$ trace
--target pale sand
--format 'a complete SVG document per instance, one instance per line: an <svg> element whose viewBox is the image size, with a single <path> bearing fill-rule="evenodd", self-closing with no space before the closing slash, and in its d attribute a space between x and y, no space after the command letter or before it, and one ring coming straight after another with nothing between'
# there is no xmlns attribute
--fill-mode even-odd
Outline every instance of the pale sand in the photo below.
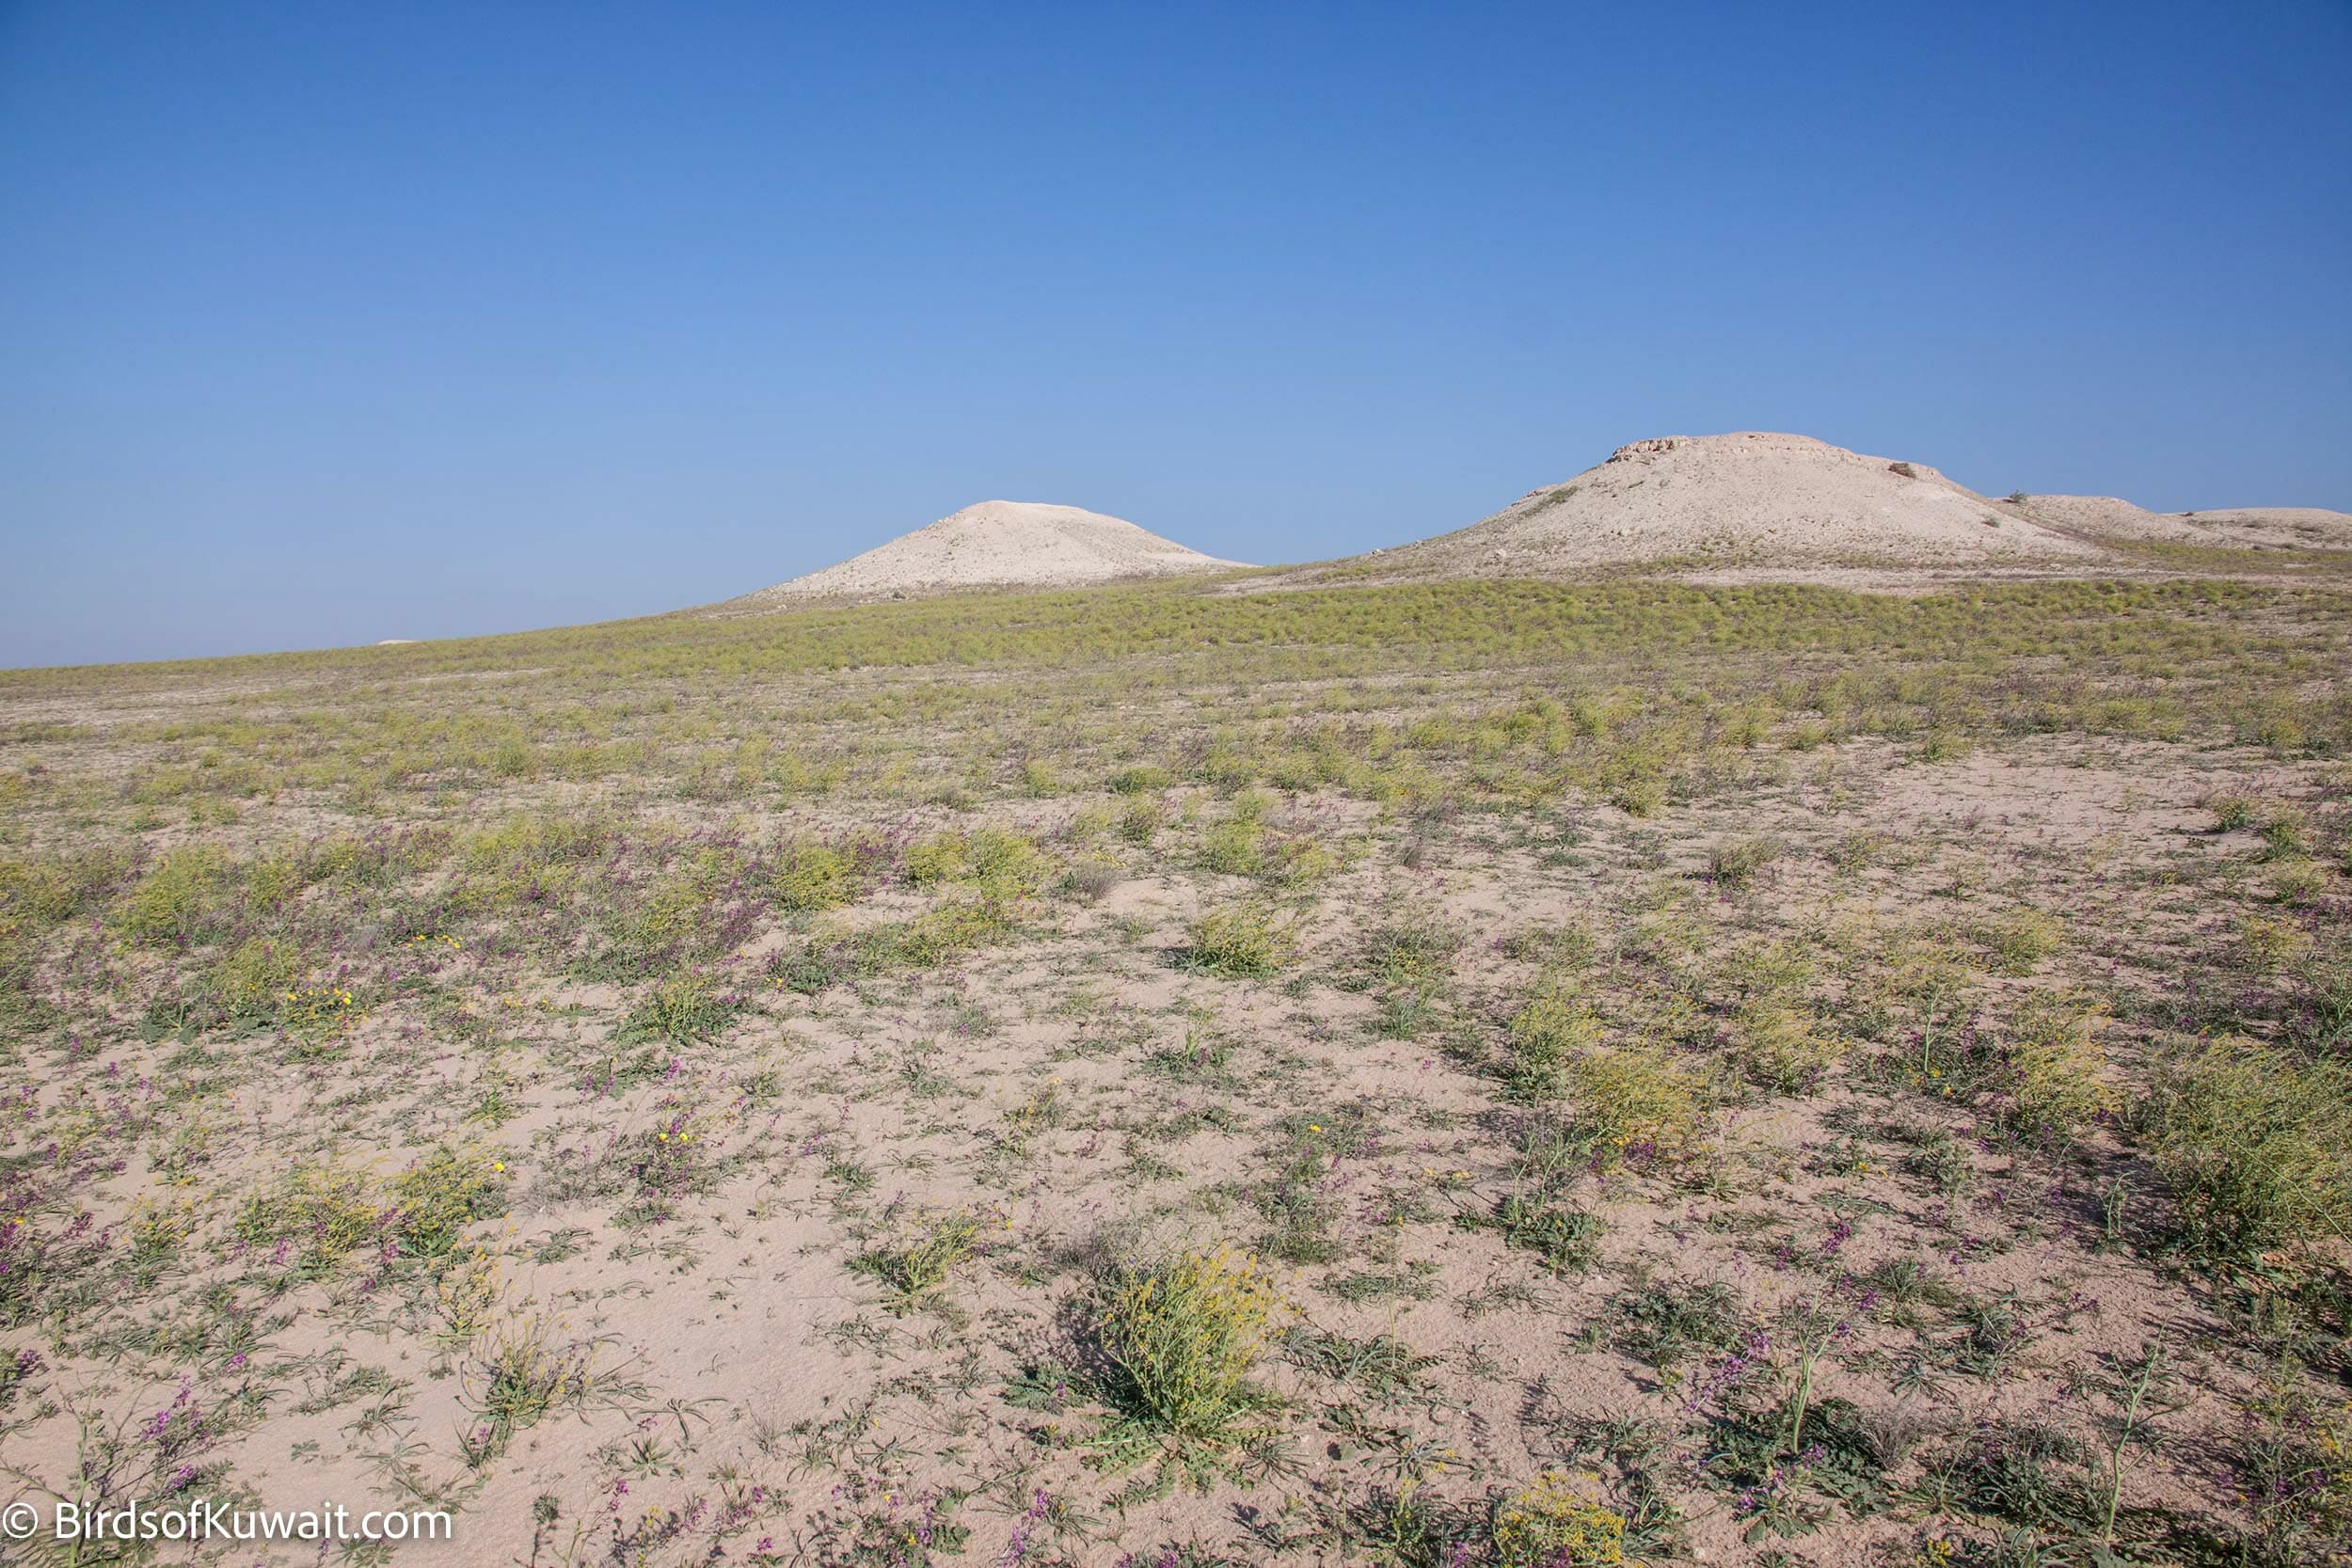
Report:
<svg viewBox="0 0 2352 1568"><path fill-rule="evenodd" d="M1071 586L1235 568L1242 564L1207 556L1117 517L1068 506L989 499L831 567L745 595L726 608L760 609L809 598L868 598L910 595L961 588Z"/></svg>
<svg viewBox="0 0 2352 1568"><path fill-rule="evenodd" d="M1360 580L1541 576L1638 567L1722 580L1829 580L1840 573L1923 581L1949 577L2078 575L2145 567L2109 545L2154 541L2286 548L2352 548L2352 515L2311 509L2257 509L2159 515L2113 498L2031 496L2013 500L1983 497L1922 463L1858 453L1799 435L1745 432L1634 441L1573 479L1532 491L1483 521L1448 534L1301 570L1302 580L1339 575ZM1285 585L1259 578L1252 589Z"/></svg>

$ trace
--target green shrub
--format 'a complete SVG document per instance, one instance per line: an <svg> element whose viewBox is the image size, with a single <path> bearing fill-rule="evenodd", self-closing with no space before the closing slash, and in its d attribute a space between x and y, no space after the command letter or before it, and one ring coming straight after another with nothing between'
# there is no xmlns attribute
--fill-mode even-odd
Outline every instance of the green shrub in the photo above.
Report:
<svg viewBox="0 0 2352 1568"><path fill-rule="evenodd" d="M1274 1403L1273 1396L1249 1381L1282 1302L1273 1280L1253 1258L1222 1248L1187 1252L1159 1266L1130 1271L1116 1282L1098 1318L1098 1337L1104 1352L1121 1372L1126 1402L1138 1418L1180 1442L1221 1446L1232 1440L1237 1425Z"/></svg>
<svg viewBox="0 0 2352 1568"><path fill-rule="evenodd" d="M242 942L214 972L211 986L216 1004L229 1018L246 1020L275 1020L284 1011L285 1005L294 1000L293 990L300 967L294 951L273 939L258 937Z"/></svg>
<svg viewBox="0 0 2352 1568"><path fill-rule="evenodd" d="M621 1032L625 1039L635 1040L657 1037L680 1046L709 1037L723 1028L747 1004L741 996L725 989L717 974L691 969L663 977L629 1016Z"/></svg>
<svg viewBox="0 0 2352 1568"><path fill-rule="evenodd" d="M583 1402L598 1381L594 1369L596 1342L558 1341L558 1323L543 1312L524 1321L500 1323L475 1346L476 1362L467 1370L465 1393L478 1409L479 1422L461 1434L460 1447L469 1465L479 1470L503 1452L516 1433L535 1425L560 1405Z"/></svg>
<svg viewBox="0 0 2352 1568"><path fill-rule="evenodd" d="M1535 1252L1549 1268L1559 1274L1579 1273L1590 1268L1599 1259L1599 1243L1607 1228L1605 1219L1558 1196L1536 1192L1510 1194L1500 1205L1494 1222L1506 1244Z"/></svg>
<svg viewBox="0 0 2352 1568"><path fill-rule="evenodd" d="M123 911L122 926L135 936L150 942L192 941L202 935L215 916L215 900L224 888L225 863L219 851L206 845L174 851L133 888Z"/></svg>
<svg viewBox="0 0 2352 1568"><path fill-rule="evenodd" d="M315 1272L355 1249L375 1243L381 1235L388 1212L373 1176L362 1170L332 1164L302 1162L287 1172L270 1191L249 1196L232 1228L238 1239L251 1246L298 1245L304 1266Z"/></svg>
<svg viewBox="0 0 2352 1568"><path fill-rule="evenodd" d="M291 854L279 854L248 863L244 869L245 895L250 904L260 910L278 911L289 905L310 880L309 869L300 857Z"/></svg>
<svg viewBox="0 0 2352 1568"><path fill-rule="evenodd" d="M2259 827L2265 845L2264 859L2271 861L2296 860L2308 855L2312 847L2308 820L2300 809L2291 804L2280 804L2265 814Z"/></svg>
<svg viewBox="0 0 2352 1568"><path fill-rule="evenodd" d="M504 1183L502 1163L486 1153L460 1152L443 1145L403 1174L392 1184L393 1227L406 1252L429 1258L446 1257L457 1248L467 1225L500 1212Z"/></svg>
<svg viewBox="0 0 2352 1568"><path fill-rule="evenodd" d="M2215 817L2215 832L2223 832L2242 830L2253 824L2256 804L2249 797L2236 793L2226 793L2212 797L2207 803Z"/></svg>
<svg viewBox="0 0 2352 1568"><path fill-rule="evenodd" d="M1611 802L1632 817L1645 818L1654 816L1665 805L1666 792L1664 780L1655 775L1643 773L1623 777L1611 789L1608 797Z"/></svg>
<svg viewBox="0 0 2352 1568"><path fill-rule="evenodd" d="M1442 990L1449 982L1464 939L1460 930L1434 916L1423 916L1379 926L1365 940L1365 961L1372 977L1379 984L1405 990L1425 998Z"/></svg>
<svg viewBox="0 0 2352 1568"><path fill-rule="evenodd" d="M2007 1099L1998 1115L2005 1131L2012 1137L2037 1142L2063 1142L2113 1105L2113 1093L2106 1079L2106 1057L2096 1037L2106 1020L2093 1010L2042 998L2023 1008L2006 1050L2010 1077Z"/></svg>
<svg viewBox="0 0 2352 1568"><path fill-rule="evenodd" d="M2028 975L2062 945L2064 928L2055 917L2036 910L2019 910L1977 928L1975 939L1990 951L1999 973L2013 976Z"/></svg>
<svg viewBox="0 0 2352 1568"><path fill-rule="evenodd" d="M2323 905L2335 891L2335 879L2327 867L2316 861L2296 859L2277 864L2271 874L2274 895L2279 902L2295 909L2308 909Z"/></svg>
<svg viewBox="0 0 2352 1568"><path fill-rule="evenodd" d="M125 856L114 850L94 850L41 862L0 861L0 930L12 921L22 928L34 929L51 926L98 905L129 873L130 865Z"/></svg>
<svg viewBox="0 0 2352 1568"><path fill-rule="evenodd" d="M910 885L926 888L955 879L963 872L967 842L961 834L948 833L919 841L909 847L904 858L904 875Z"/></svg>
<svg viewBox="0 0 2352 1568"><path fill-rule="evenodd" d="M908 921L888 923L865 929L852 938L858 968L870 973L898 968L931 968L976 948L1001 940L1018 928L1018 923L1000 901L988 898L955 898L942 903Z"/></svg>
<svg viewBox="0 0 2352 1568"><path fill-rule="evenodd" d="M794 843L782 848L771 881L777 904L789 912L812 912L834 908L851 901L857 895L857 875L847 858L829 847L812 843Z"/></svg>
<svg viewBox="0 0 2352 1568"><path fill-rule="evenodd" d="M1573 1479L1563 1472L1549 1471L1496 1507L1490 1528L1495 1568L1616 1568L1625 1561L1623 1549L1626 1517L1587 1497Z"/></svg>
<svg viewBox="0 0 2352 1568"><path fill-rule="evenodd" d="M892 1292L890 1309L901 1314L943 1287L954 1269L975 1254L979 1227L970 1214L959 1213L940 1217L925 1225L912 1240L897 1245L870 1249L850 1260L851 1269L879 1280Z"/></svg>
<svg viewBox="0 0 2352 1568"><path fill-rule="evenodd" d="M1019 776L1020 786L1023 794L1031 799L1047 799L1058 794L1061 788L1059 778L1051 765L1041 759L1031 758L1022 764Z"/></svg>
<svg viewBox="0 0 2352 1568"><path fill-rule="evenodd" d="M1155 797L1144 797L1133 801L1120 818L1118 828L1119 835L1128 843L1140 847L1150 847L1168 816L1166 805Z"/></svg>
<svg viewBox="0 0 2352 1568"><path fill-rule="evenodd" d="M0 862L0 916L7 916L13 924L39 927L56 923L72 912L76 903L71 883L56 865L13 860Z"/></svg>
<svg viewBox="0 0 2352 1568"><path fill-rule="evenodd" d="M1573 1112L1576 1141L1587 1156L1612 1167L1635 1149L1669 1159L1679 1152L1706 1121L1708 1098L1704 1079L1652 1046L1629 1043L1613 1049L1588 1051L1563 1064L1564 1094Z"/></svg>
<svg viewBox="0 0 2352 1568"><path fill-rule="evenodd" d="M536 753L529 742L518 736L510 736L499 742L493 753L491 769L495 776L508 780L529 779L537 772Z"/></svg>
<svg viewBox="0 0 2352 1568"><path fill-rule="evenodd" d="M2237 959L2247 970L2259 974L2273 974L2307 955L2312 945L2312 937L2297 920L2250 912L2242 913L2236 922Z"/></svg>
<svg viewBox="0 0 2352 1568"><path fill-rule="evenodd" d="M1708 877L1720 886L1738 888L1747 886L1763 868L1778 858L1781 851L1778 841L1766 837L1746 837L1720 843L1711 847L1708 852Z"/></svg>
<svg viewBox="0 0 2352 1568"><path fill-rule="evenodd" d="M1728 1350L1740 1339L1744 1313L1739 1292L1726 1282L1690 1284L1666 1281L1622 1293L1613 1304L1614 1325L1611 1343L1663 1370L1690 1357Z"/></svg>
<svg viewBox="0 0 2352 1568"><path fill-rule="evenodd" d="M1603 1027L1597 1010L1572 989L1556 985L1543 990L1514 1016L1507 1028L1504 1078L1508 1094L1521 1101L1555 1099L1566 1091L1568 1064L1599 1043Z"/></svg>
<svg viewBox="0 0 2352 1568"><path fill-rule="evenodd" d="M2308 1062L2254 1042L2233 1039L2160 1066L2135 1119L2145 1148L2172 1192L2185 1240L2193 1251L2212 1259L2244 1260L2267 1251L2352 1238L2352 1069L2333 1061Z"/></svg>
<svg viewBox="0 0 2352 1568"><path fill-rule="evenodd" d="M460 911L500 911L566 904L580 883L582 868L609 846L615 831L602 816L574 817L552 812L517 814L463 839L456 851L457 868L451 891L452 907Z"/></svg>
<svg viewBox="0 0 2352 1568"><path fill-rule="evenodd" d="M1256 876L1263 867L1262 841L1263 830L1256 822L1237 818L1214 825L1203 836L1200 862L1203 868L1218 874L1235 876Z"/></svg>
<svg viewBox="0 0 2352 1568"><path fill-rule="evenodd" d="M1173 781L1168 770L1155 765L1142 764L1122 768L1109 777L1108 787L1115 793L1125 795L1140 795L1166 789Z"/></svg>
<svg viewBox="0 0 2352 1568"><path fill-rule="evenodd" d="M1781 1093L1797 1093L1812 1089L1847 1051L1850 1042L1827 1030L1807 1007L1779 995L1766 994L1743 1002L1733 1013L1731 1033L1734 1049L1752 1077L1762 1085Z"/></svg>
<svg viewBox="0 0 2352 1568"><path fill-rule="evenodd" d="M1341 854L1320 841L1311 832L1287 834L1274 834L1262 843L1260 865L1256 874L1265 880L1286 888L1302 888L1341 869L1343 863Z"/></svg>
<svg viewBox="0 0 2352 1568"><path fill-rule="evenodd" d="M966 877L988 897L1002 899L1034 896L1045 884L1054 873L1054 862L1030 840L1018 832L990 825L976 830L969 837L965 850Z"/></svg>
<svg viewBox="0 0 2352 1568"><path fill-rule="evenodd" d="M1252 903L1216 908L1188 925L1188 944L1180 956L1186 968L1230 978L1263 978L1270 976L1290 961L1295 947L1295 936L1269 910Z"/></svg>

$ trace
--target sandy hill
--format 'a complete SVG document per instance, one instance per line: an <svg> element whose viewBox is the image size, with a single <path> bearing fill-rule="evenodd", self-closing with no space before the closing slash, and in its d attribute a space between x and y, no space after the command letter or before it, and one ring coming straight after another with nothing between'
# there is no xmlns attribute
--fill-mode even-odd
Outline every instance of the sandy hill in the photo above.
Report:
<svg viewBox="0 0 2352 1568"><path fill-rule="evenodd" d="M2153 513L2117 498L2031 494L2013 508L2019 515L2058 527L2105 537L2259 548L2352 549L2352 514L2312 508L2241 508L2170 514Z"/></svg>
<svg viewBox="0 0 2352 1568"><path fill-rule="evenodd" d="M730 608L758 608L817 597L889 597L988 586L1071 586L1235 567L1242 564L1206 556L1117 517L1066 506L1000 500L982 501L831 567L731 600Z"/></svg>
<svg viewBox="0 0 2352 1568"><path fill-rule="evenodd" d="M1703 568L1876 565L1917 566L2062 562L2104 554L2095 543L1979 495L1927 466L1856 453L1807 436L1766 432L1636 441L1565 483L1540 488L1470 528L1349 562L1404 576L1530 574L1625 564L1673 563Z"/></svg>
<svg viewBox="0 0 2352 1568"><path fill-rule="evenodd" d="M2158 515L2114 498L2052 496L1985 498L1924 464L1862 454L1798 435L1747 432L1634 441L1569 481L1530 492L1497 514L1455 532L1298 572L1294 579L1309 582L1339 573L1360 580L1475 576L1538 576L1646 566L1703 579L1912 580L1946 576L2062 574L2147 567L2148 562L2109 547L2146 540L2274 548L2352 548L2352 515L2311 509L2248 509Z"/></svg>

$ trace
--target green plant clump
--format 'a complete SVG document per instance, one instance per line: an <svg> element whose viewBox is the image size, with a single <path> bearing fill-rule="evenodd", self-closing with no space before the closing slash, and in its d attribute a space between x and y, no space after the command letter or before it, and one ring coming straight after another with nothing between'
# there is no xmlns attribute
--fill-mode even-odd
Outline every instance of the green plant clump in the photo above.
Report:
<svg viewBox="0 0 2352 1568"><path fill-rule="evenodd" d="M2185 1241L2194 1252L2212 1259L2244 1260L2273 1249L2299 1249L2320 1242L2352 1240L2352 1069L2334 1061L2307 1062L2274 1048L2232 1039L2160 1067L2136 1118L2144 1145L2173 1193Z"/></svg>
<svg viewBox="0 0 2352 1568"><path fill-rule="evenodd" d="M1245 904L1217 908L1189 924L1188 943L1182 956L1186 968L1229 978L1266 978L1289 962L1296 944L1293 933L1263 907Z"/></svg>

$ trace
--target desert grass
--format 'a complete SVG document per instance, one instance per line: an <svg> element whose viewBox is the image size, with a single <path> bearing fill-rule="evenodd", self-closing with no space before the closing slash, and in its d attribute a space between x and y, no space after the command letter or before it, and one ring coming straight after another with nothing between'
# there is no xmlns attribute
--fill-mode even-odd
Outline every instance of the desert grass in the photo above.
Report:
<svg viewBox="0 0 2352 1568"><path fill-rule="evenodd" d="M1184 584L643 622L501 639L198 663L0 673L0 1465L27 1496L237 1495L449 1506L480 1555L529 1561L1558 1563L1663 1560L2310 1562L2352 1549L2345 1370L2352 1365L2352 600L2322 580L1983 583L1897 599L1813 588L1493 582L1259 592Z"/></svg>

